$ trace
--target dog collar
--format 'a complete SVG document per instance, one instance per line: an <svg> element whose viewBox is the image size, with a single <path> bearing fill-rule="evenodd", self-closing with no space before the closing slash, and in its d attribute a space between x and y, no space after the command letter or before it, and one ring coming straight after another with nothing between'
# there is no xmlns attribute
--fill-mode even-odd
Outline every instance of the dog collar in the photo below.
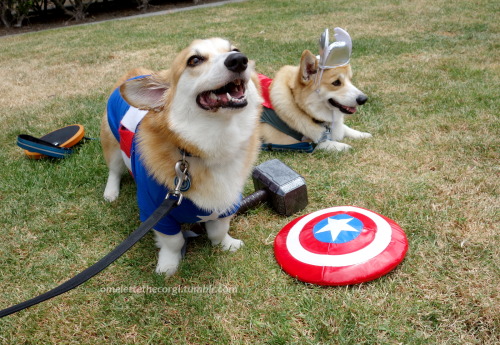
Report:
<svg viewBox="0 0 500 345"><path fill-rule="evenodd" d="M179 148L178 149L178 150L181 155L181 156L186 157L193 157L193 155L187 151L183 149Z"/></svg>
<svg viewBox="0 0 500 345"><path fill-rule="evenodd" d="M319 87L324 70L338 67L346 65L349 63L352 50L352 41L350 35L344 30L338 27L337 26L334 30L335 41L330 44L329 41L329 30L327 29L322 33L319 42L319 48L318 67L320 71L316 75L315 81L316 85L316 91L319 92Z"/></svg>

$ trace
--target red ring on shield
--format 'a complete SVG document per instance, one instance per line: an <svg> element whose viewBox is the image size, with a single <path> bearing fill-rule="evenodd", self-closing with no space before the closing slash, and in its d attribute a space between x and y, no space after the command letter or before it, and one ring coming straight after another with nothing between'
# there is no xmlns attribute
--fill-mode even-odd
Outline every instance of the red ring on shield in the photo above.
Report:
<svg viewBox="0 0 500 345"><path fill-rule="evenodd" d="M274 249L276 260L285 272L301 281L321 285L350 285L370 281L378 278L393 270L404 258L408 248L408 243L405 233L397 223L390 219L367 209L351 206L338 206L314 212L300 217L285 225L275 238ZM319 240L317 234L321 232L328 232L330 223L340 222L345 230L334 230L330 241ZM333 243L333 237L344 231L358 232L353 238L341 243ZM357 224L356 229L349 225L353 218ZM334 224L330 228L337 228Z"/></svg>

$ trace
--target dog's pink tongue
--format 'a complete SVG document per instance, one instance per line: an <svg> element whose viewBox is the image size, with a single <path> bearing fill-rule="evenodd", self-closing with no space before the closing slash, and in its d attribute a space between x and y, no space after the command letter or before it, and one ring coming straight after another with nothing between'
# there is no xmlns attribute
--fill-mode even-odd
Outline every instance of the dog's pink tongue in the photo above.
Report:
<svg viewBox="0 0 500 345"><path fill-rule="evenodd" d="M235 87L229 92L232 98L234 98L238 99L244 97L245 91L245 87L244 89L243 85L235 85Z"/></svg>
<svg viewBox="0 0 500 345"><path fill-rule="evenodd" d="M358 108L354 107L342 106L342 108L343 108L351 114L355 113L357 109Z"/></svg>
<svg viewBox="0 0 500 345"><path fill-rule="evenodd" d="M203 94L201 98L200 99L200 103L206 107L212 109L218 108L219 107L224 106L229 103L229 100L227 94L216 94L212 92L206 92L208 93Z"/></svg>
<svg viewBox="0 0 500 345"><path fill-rule="evenodd" d="M229 99L228 98L227 93L225 94L221 94L217 95L218 99L220 103L225 104L229 103Z"/></svg>

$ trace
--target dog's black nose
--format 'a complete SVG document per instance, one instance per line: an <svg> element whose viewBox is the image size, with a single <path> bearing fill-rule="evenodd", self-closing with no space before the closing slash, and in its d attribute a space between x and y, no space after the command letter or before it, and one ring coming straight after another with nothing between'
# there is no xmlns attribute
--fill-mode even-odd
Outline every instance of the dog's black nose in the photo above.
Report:
<svg viewBox="0 0 500 345"><path fill-rule="evenodd" d="M361 95L356 98L356 102L360 105L363 105L368 99L369 98L365 95L363 94Z"/></svg>
<svg viewBox="0 0 500 345"><path fill-rule="evenodd" d="M233 53L228 56L224 62L225 66L231 71L239 73L245 71L247 67L248 63L248 58L244 55L240 53Z"/></svg>

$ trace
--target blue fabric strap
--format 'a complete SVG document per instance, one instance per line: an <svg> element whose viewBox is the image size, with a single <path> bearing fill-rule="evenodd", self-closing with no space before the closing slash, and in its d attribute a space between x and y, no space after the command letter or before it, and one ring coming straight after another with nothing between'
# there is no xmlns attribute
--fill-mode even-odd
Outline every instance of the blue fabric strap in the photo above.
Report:
<svg viewBox="0 0 500 345"><path fill-rule="evenodd" d="M261 122L266 123L270 125L279 131L299 141L302 141L303 134L293 129L285 122L280 118L278 116L274 110L263 106L263 111L261 115Z"/></svg>
<svg viewBox="0 0 500 345"><path fill-rule="evenodd" d="M263 111L261 115L261 122L266 123L272 126L279 131L299 141L301 141L304 136L300 132L296 131L286 124L283 120L279 118L274 110L263 106ZM264 151L297 151L301 152L310 153L314 151L315 146L313 143L307 142L299 142L299 143L287 145L282 145L267 143L263 143L260 148Z"/></svg>
<svg viewBox="0 0 500 345"><path fill-rule="evenodd" d="M17 141L18 146L31 152L34 152L57 158L65 158L73 152L73 150L55 145L51 143L29 135L22 134L18 136Z"/></svg>
<svg viewBox="0 0 500 345"><path fill-rule="evenodd" d="M315 147L313 143L307 142L301 142L299 143L287 145L282 145L267 143L263 143L261 146L261 150L266 151L296 151L308 153L312 153L313 152Z"/></svg>

